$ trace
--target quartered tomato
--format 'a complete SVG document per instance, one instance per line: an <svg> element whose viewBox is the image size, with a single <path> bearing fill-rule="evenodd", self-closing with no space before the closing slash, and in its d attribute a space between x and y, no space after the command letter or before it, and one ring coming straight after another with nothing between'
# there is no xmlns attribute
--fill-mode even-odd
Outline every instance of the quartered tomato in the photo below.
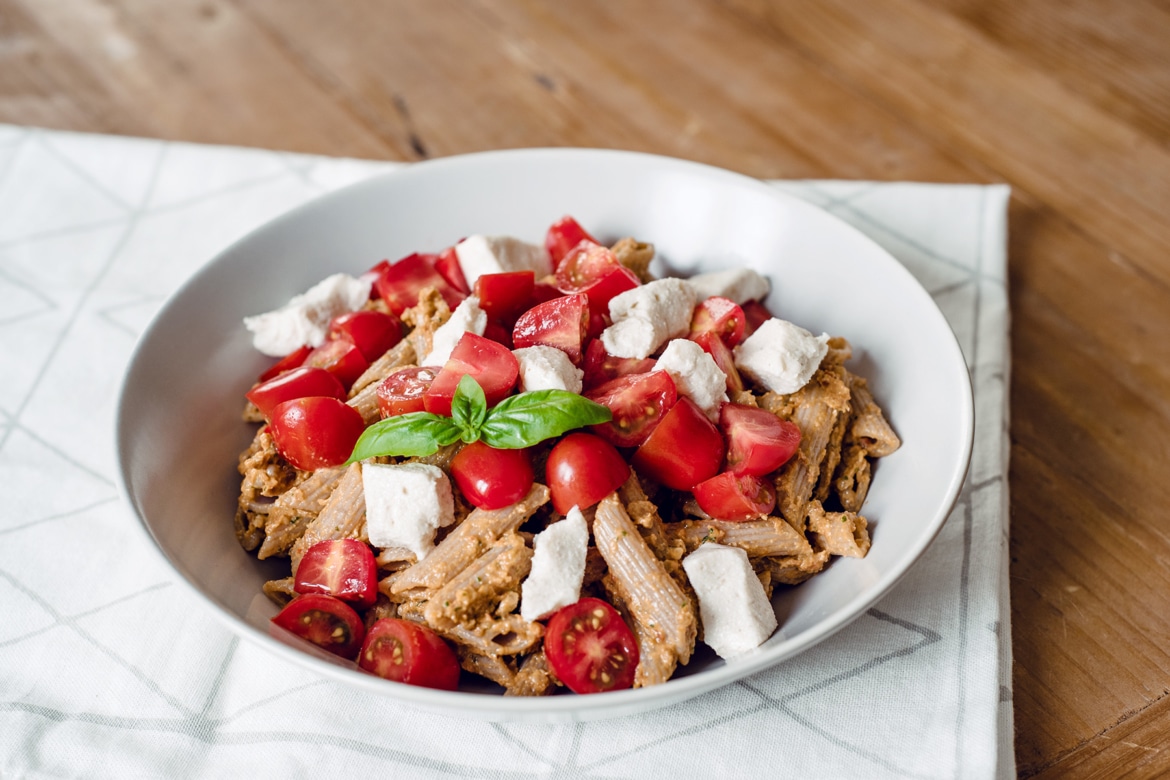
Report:
<svg viewBox="0 0 1170 780"><path fill-rule="evenodd" d="M562 293L558 290L553 285L537 281L534 285L530 303L530 307L561 297Z"/></svg>
<svg viewBox="0 0 1170 780"><path fill-rule="evenodd" d="M339 465L347 460L365 427L361 414L340 400L327 397L307 397L284 402L275 407L270 418L270 429L277 451L296 468L307 471Z"/></svg>
<svg viewBox="0 0 1170 780"><path fill-rule="evenodd" d="M369 363L358 348L352 342L335 340L326 342L321 346L315 349L306 357L304 365L322 368L333 374L347 390L361 375L369 367Z"/></svg>
<svg viewBox="0 0 1170 780"><path fill-rule="evenodd" d="M511 329L497 321L493 320L489 320L486 324L483 336L488 339L497 342L510 350L514 347Z"/></svg>
<svg viewBox="0 0 1170 780"><path fill-rule="evenodd" d="M726 404L721 408L719 424L727 441L727 470L735 474L759 476L766 475L779 468L795 454L800 445L801 433L799 427L790 421L782 420L767 410L739 404Z"/></svg>
<svg viewBox="0 0 1170 780"><path fill-rule="evenodd" d="M584 373L583 383L585 388L592 388L613 379L631 374L648 373L652 371L656 361L652 358L639 359L615 357L608 353L599 339L592 339L586 349L583 367Z"/></svg>
<svg viewBox="0 0 1170 780"><path fill-rule="evenodd" d="M545 632L544 649L551 669L573 692L583 694L625 689L632 687L639 658L639 649L632 632L612 606L598 598L587 597L556 612L549 621Z"/></svg>
<svg viewBox="0 0 1170 780"><path fill-rule="evenodd" d="M377 595L377 566L373 553L365 543L355 539L323 540L310 547L301 560L295 574L294 589L299 594L319 593L367 607L374 605Z"/></svg>
<svg viewBox="0 0 1170 780"><path fill-rule="evenodd" d="M653 371L649 373L626 375L609 381L585 392L585 397L610 409L613 415L610 422L591 426L591 430L616 446L636 446L644 442L679 398L674 382L666 371Z"/></svg>
<svg viewBox="0 0 1170 780"><path fill-rule="evenodd" d="M392 264L384 261L373 268L379 273L374 285L379 295L387 304L394 315L400 316L404 310L417 304L420 291L426 287L434 287L453 310L466 296L446 281L436 268L437 256L428 254L414 253Z"/></svg>
<svg viewBox="0 0 1170 780"><path fill-rule="evenodd" d="M352 660L356 658L365 636L364 626L358 614L346 603L330 596L317 594L298 596L271 620L274 624L336 655Z"/></svg>
<svg viewBox="0 0 1170 780"><path fill-rule="evenodd" d="M271 419L273 409L283 402L305 397L322 396L345 400L346 392L340 381L331 373L322 368L314 367L301 367L287 371L252 388L245 396L262 412L266 419Z"/></svg>
<svg viewBox="0 0 1170 780"><path fill-rule="evenodd" d="M463 495L473 506L487 510L497 509L514 504L526 496L532 487L535 476L528 451L523 449L496 449L481 441L477 441L463 447L450 462L450 473Z"/></svg>
<svg viewBox="0 0 1170 780"><path fill-rule="evenodd" d="M423 625L395 618L382 618L370 628L357 660L361 668L384 679L424 687L447 690L457 690L460 671L459 662L454 652L441 637Z"/></svg>
<svg viewBox="0 0 1170 780"><path fill-rule="evenodd" d="M513 341L516 349L544 344L563 350L575 365L580 365L583 358L583 348L588 332L590 312L588 298L584 295L566 295L534 306L519 317L513 329Z"/></svg>
<svg viewBox="0 0 1170 780"><path fill-rule="evenodd" d="M553 447L547 459L545 480L550 492L553 509L564 516L574 505L583 510L592 506L626 482L629 475L629 467L622 455L610 444L601 438L587 433L577 432L565 437Z"/></svg>
<svg viewBox="0 0 1170 780"><path fill-rule="evenodd" d="M440 253L435 260L435 269L449 285L465 295L470 294L470 288L466 280L454 246L452 246Z"/></svg>
<svg viewBox="0 0 1170 780"><path fill-rule="evenodd" d="M702 333L716 333L729 348L739 344L744 336L746 317L743 309L733 301L726 298L713 296L704 300L697 305L692 316L689 338L693 339Z"/></svg>
<svg viewBox="0 0 1170 780"><path fill-rule="evenodd" d="M305 345L294 351L282 358L270 368L259 376L259 382L264 382L277 376L281 373L292 369L301 366L306 358L311 352L313 348L311 346Z"/></svg>
<svg viewBox="0 0 1170 780"><path fill-rule="evenodd" d="M357 348L367 362L371 363L379 358L388 350L399 342L403 336L403 325L397 317L376 310L360 310L336 316L331 322L328 333L328 339L349 342Z"/></svg>
<svg viewBox="0 0 1170 780"><path fill-rule="evenodd" d="M469 332L463 335L452 351L451 356L424 394L424 409L433 414L449 416L451 412L451 403L460 380L465 373L471 375L483 388L488 406L492 407L510 394L515 386L519 375L519 366L516 358L504 345Z"/></svg>
<svg viewBox="0 0 1170 780"><path fill-rule="evenodd" d="M715 475L718 471L724 455L724 443L719 431L692 400L683 396L666 414L646 440L633 455L631 462L638 471L669 487L680 490L689 490L698 483Z"/></svg>
<svg viewBox="0 0 1170 780"><path fill-rule="evenodd" d="M489 319L499 322L513 323L526 310L530 307L535 281L535 276L533 270L521 271L481 275L475 282L474 291L480 302L480 307L487 315Z"/></svg>
<svg viewBox="0 0 1170 780"><path fill-rule="evenodd" d="M773 317L770 311L766 308L762 302L755 300L745 302L742 306L746 318L745 336L750 334L760 327L764 322Z"/></svg>
<svg viewBox="0 0 1170 780"><path fill-rule="evenodd" d="M772 487L767 481L755 476L737 475L730 472L724 472L695 485L693 493L700 508L714 519L733 521L745 521L769 514L775 506L775 495Z"/></svg>
<svg viewBox="0 0 1170 780"><path fill-rule="evenodd" d="M579 223L571 216L566 216L551 225L546 234L545 245L554 266L567 254L582 241L588 241L596 243L595 239L581 227Z"/></svg>
<svg viewBox="0 0 1170 780"><path fill-rule="evenodd" d="M556 270L556 286L562 292L568 294L586 294L589 298L589 304L595 315L602 316L607 315L609 302L614 296L640 285L636 275L621 264L609 249L589 241L583 241L571 250L559 263Z"/></svg>
<svg viewBox="0 0 1170 780"><path fill-rule="evenodd" d="M738 392L744 390L744 384L734 361L734 355L718 334L712 331L708 331L697 335L692 335L691 339L710 355L718 367L726 375L726 385L728 392Z"/></svg>
<svg viewBox="0 0 1170 780"><path fill-rule="evenodd" d="M398 371L388 376L379 386L376 391L377 401L382 418L414 412L425 411L424 395L442 368L433 367L409 367Z"/></svg>

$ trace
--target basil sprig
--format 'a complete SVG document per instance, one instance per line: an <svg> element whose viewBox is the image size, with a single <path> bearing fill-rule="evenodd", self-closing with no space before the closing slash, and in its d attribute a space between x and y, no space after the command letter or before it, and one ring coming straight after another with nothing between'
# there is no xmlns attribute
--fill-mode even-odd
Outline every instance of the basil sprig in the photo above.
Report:
<svg viewBox="0 0 1170 780"><path fill-rule="evenodd" d="M461 439L466 443L482 440L490 446L502 449L522 449L580 427L607 422L613 417L610 410L575 393L561 390L540 390L508 397L492 409L488 410L484 390L472 376L463 375L452 400L451 417L422 412L393 416L370 425L359 438L347 464L377 456L426 456Z"/></svg>

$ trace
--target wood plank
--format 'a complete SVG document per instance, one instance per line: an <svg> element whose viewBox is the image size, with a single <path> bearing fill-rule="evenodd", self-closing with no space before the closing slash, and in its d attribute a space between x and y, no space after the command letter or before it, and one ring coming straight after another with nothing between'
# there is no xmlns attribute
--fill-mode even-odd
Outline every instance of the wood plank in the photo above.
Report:
<svg viewBox="0 0 1170 780"><path fill-rule="evenodd" d="M34 20L42 34L84 66L84 75L68 86L71 94L86 94L94 83L98 84L96 101L105 109L125 113L129 130L167 138L216 143L231 143L289 150L371 157L406 158L410 147L398 147L372 130L309 79L232 5L214 0L170 0L164 4L143 0L15 0L22 16ZM5 121L29 122L18 113L1 116Z"/></svg>
<svg viewBox="0 0 1170 780"><path fill-rule="evenodd" d="M1107 777L1147 778L1161 778L1170 775L1170 730L1165 727L1170 718L1170 696L1165 696L1144 711L1123 721L1101 737L1068 754L1035 776L1044 780L1076 780Z"/></svg>

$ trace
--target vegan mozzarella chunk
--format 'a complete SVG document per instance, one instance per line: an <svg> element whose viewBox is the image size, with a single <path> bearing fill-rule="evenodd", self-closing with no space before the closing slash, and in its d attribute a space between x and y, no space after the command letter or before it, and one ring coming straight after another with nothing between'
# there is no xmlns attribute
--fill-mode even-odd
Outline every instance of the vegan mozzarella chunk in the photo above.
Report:
<svg viewBox="0 0 1170 780"><path fill-rule="evenodd" d="M683 559L683 568L698 598L703 629L703 639L721 658L730 658L756 648L768 638L778 625L774 612L744 550L740 548L707 542Z"/></svg>
<svg viewBox="0 0 1170 780"><path fill-rule="evenodd" d="M410 549L420 561L432 550L436 530L454 522L454 504L451 484L446 474L436 466L418 463L391 465L366 463L362 464L363 487L365 496L367 532L370 544L378 548L399 547Z"/></svg>
<svg viewBox="0 0 1170 780"><path fill-rule="evenodd" d="M760 300L767 296L770 290L770 285L767 279L752 269L739 268L694 275L687 280L694 290L699 301L715 296L727 298L740 305L750 300Z"/></svg>
<svg viewBox="0 0 1170 780"><path fill-rule="evenodd" d="M601 340L609 355L626 358L646 358L669 339L684 336L688 332L696 300L694 289L683 279L667 278L650 282L617 295L609 303L609 311L613 324L602 332Z"/></svg>
<svg viewBox="0 0 1170 780"><path fill-rule="evenodd" d="M472 287L480 275L497 273L532 270L538 280L553 272L551 261L545 248L511 237L472 235L454 247L467 284Z"/></svg>
<svg viewBox="0 0 1170 780"><path fill-rule="evenodd" d="M463 300L452 313L450 319L436 330L432 338L432 349L420 364L427 366L442 366L447 362L456 345L465 333L470 332L480 336L484 333L487 323L487 314L479 307L479 299L473 295Z"/></svg>
<svg viewBox="0 0 1170 780"><path fill-rule="evenodd" d="M667 371L679 392L687 396L699 406L711 420L718 419L720 405L729 400L726 390L727 377L711 356L696 343L687 339L675 339L670 341L655 365L655 370Z"/></svg>
<svg viewBox="0 0 1170 780"><path fill-rule="evenodd" d="M520 616L529 621L540 619L579 600L584 573L589 534L585 519L575 504L562 520L552 524L533 538L534 553L529 574L521 586Z"/></svg>
<svg viewBox="0 0 1170 780"><path fill-rule="evenodd" d="M244 325L253 335L253 346L263 354L276 357L284 356L305 345L317 347L324 343L330 322L335 316L361 308L369 298L371 282L340 273L326 278L302 294L295 296L281 308L265 313L244 318Z"/></svg>
<svg viewBox="0 0 1170 780"><path fill-rule="evenodd" d="M564 390L581 394L584 372L574 366L565 352L554 347L538 345L512 350L519 364L520 388L521 392L551 389Z"/></svg>
<svg viewBox="0 0 1170 780"><path fill-rule="evenodd" d="M815 372L827 352L828 334L813 336L809 331L784 320L773 318L766 321L750 336L734 349L735 366L753 381L774 392L784 394L795 392L805 385Z"/></svg>

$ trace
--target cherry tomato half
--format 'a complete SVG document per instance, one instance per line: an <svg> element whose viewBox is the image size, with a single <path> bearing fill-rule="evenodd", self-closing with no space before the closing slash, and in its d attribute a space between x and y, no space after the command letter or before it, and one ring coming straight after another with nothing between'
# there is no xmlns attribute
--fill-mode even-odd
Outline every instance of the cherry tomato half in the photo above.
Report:
<svg viewBox="0 0 1170 780"><path fill-rule="evenodd" d="M299 367L282 373L275 377L252 388L245 396L262 412L266 419L271 419L273 409L283 402L305 397L322 396L343 400L347 397L345 389L337 378L325 369L317 367Z"/></svg>
<svg viewBox="0 0 1170 780"><path fill-rule="evenodd" d="M689 337L693 339L700 334L711 332L717 334L729 348L739 344L744 336L746 317L743 309L732 300L721 297L713 296L699 303L693 312Z"/></svg>
<svg viewBox="0 0 1170 780"><path fill-rule="evenodd" d="M735 474L761 476L776 470L790 459L799 448L801 433L799 427L790 421L782 420L766 410L740 404L725 404L720 411L719 425L727 440L727 470Z"/></svg>
<svg viewBox="0 0 1170 780"><path fill-rule="evenodd" d="M519 317L513 330L513 341L516 349L539 345L553 346L564 351L575 365L580 365L583 358L583 348L587 336L590 318L590 311L587 295L566 295L534 306Z"/></svg>
<svg viewBox="0 0 1170 780"><path fill-rule="evenodd" d="M622 485L629 476L629 467L622 455L608 442L591 434L576 432L565 437L553 447L548 457L546 467L546 481L554 510L563 515L575 505L583 510L594 505Z"/></svg>
<svg viewBox="0 0 1170 780"><path fill-rule="evenodd" d="M556 288L567 294L588 294L590 308L596 316L607 316L609 301L616 295L639 286L640 282L637 276L621 264L609 249L589 241L583 241L570 251L556 267Z"/></svg>
<svg viewBox="0 0 1170 780"><path fill-rule="evenodd" d="M435 269L450 285L464 295L470 294L470 288L466 280L454 246L446 249L435 258Z"/></svg>
<svg viewBox="0 0 1170 780"><path fill-rule="evenodd" d="M632 374L648 373L652 371L656 361L652 358L637 359L616 357L609 354L599 339L592 339L586 349L583 367L584 373L583 381L585 389L592 388L616 378Z"/></svg>
<svg viewBox="0 0 1170 780"><path fill-rule="evenodd" d="M373 606L377 596L377 565L373 554L367 544L355 539L325 540L312 545L302 558L295 573L294 591L301 594L320 593L365 607Z"/></svg>
<svg viewBox="0 0 1170 780"><path fill-rule="evenodd" d="M766 321L773 317L772 313L766 308L762 302L755 300L744 302L742 308L746 317L745 336L749 335L757 329Z"/></svg>
<svg viewBox="0 0 1170 780"><path fill-rule="evenodd" d="M710 331L695 335L690 338L712 357L719 369L723 371L726 377L726 386L729 393L742 391L744 387L742 378L734 362L734 357L732 352L717 333Z"/></svg>
<svg viewBox="0 0 1170 780"><path fill-rule="evenodd" d="M382 418L425 410L424 395L442 368L433 367L409 367L390 374L378 387L375 393Z"/></svg>
<svg viewBox="0 0 1170 780"><path fill-rule="evenodd" d="M512 323L530 306L535 280L533 270L481 275L475 282L474 291L480 302L480 307L487 315L490 320Z"/></svg>
<svg viewBox="0 0 1170 780"><path fill-rule="evenodd" d="M755 476L737 475L730 472L724 472L695 485L693 493L697 502L702 510L715 519L731 521L744 521L754 519L771 512L775 505L775 495L772 487L767 481Z"/></svg>
<svg viewBox="0 0 1170 780"><path fill-rule="evenodd" d="M565 216L550 226L546 234L545 245L549 255L555 267L566 254L583 241L597 242L589 233L585 231L573 217Z"/></svg>
<svg viewBox="0 0 1170 780"><path fill-rule="evenodd" d="M483 387L488 407L494 406L509 394L515 386L519 375L519 365L513 353L501 344L469 332L463 335L452 351L451 356L424 394L424 405L427 412L448 416L451 414L451 403L462 375L469 374Z"/></svg>
<svg viewBox="0 0 1170 780"><path fill-rule="evenodd" d="M643 444L634 454L631 461L637 470L674 489L687 490L716 474L723 459L724 443L719 431L692 400L683 396L666 414Z"/></svg>
<svg viewBox="0 0 1170 780"><path fill-rule="evenodd" d="M473 506L487 510L497 509L516 503L527 495L534 482L534 472L528 451L521 449L496 449L481 441L477 441L463 447L451 461L450 472L463 495Z"/></svg>
<svg viewBox="0 0 1170 780"><path fill-rule="evenodd" d="M428 254L414 253L392 264L384 261L373 268L379 273L374 286L381 298L385 301L394 315L400 316L405 309L415 306L418 302L419 294L424 287L434 287L452 310L467 296L446 281L436 268L437 256Z"/></svg>
<svg viewBox="0 0 1170 780"><path fill-rule="evenodd" d="M548 622L544 643L545 652L551 669L573 692L583 694L632 688L639 659L639 649L632 632L612 606L599 599L587 597L556 612Z"/></svg>
<svg viewBox="0 0 1170 780"><path fill-rule="evenodd" d="M666 414L676 403L678 396L674 381L666 371L653 371L649 373L627 375L611 380L584 393L586 398L609 408L613 414L610 422L591 426L591 430L616 446L636 446L645 442Z"/></svg>
<svg viewBox="0 0 1170 780"><path fill-rule="evenodd" d="M275 407L270 418L270 430L277 450L296 468L307 471L339 465L348 459L365 426L361 414L340 400L327 397L307 397L284 402Z"/></svg>
<svg viewBox="0 0 1170 780"><path fill-rule="evenodd" d="M369 367L369 363L358 348L352 342L337 340L326 342L321 346L313 350L306 358L304 365L323 368L331 373L348 389L361 375Z"/></svg>
<svg viewBox="0 0 1170 780"><path fill-rule="evenodd" d="M336 655L352 660L356 658L365 636L364 626L358 614L347 604L330 596L318 594L310 594L297 597L272 619L272 623Z"/></svg>
<svg viewBox="0 0 1170 780"><path fill-rule="evenodd" d="M411 685L447 690L457 690L460 668L456 655L443 639L425 626L396 618L382 618L371 626L357 660L361 668L382 678Z"/></svg>
<svg viewBox="0 0 1170 780"><path fill-rule="evenodd" d="M261 374L259 378L259 382L264 382L277 376L281 373L298 367L302 365L305 359L311 352L313 348L311 346L305 345L294 351L282 358L270 368Z"/></svg>
<svg viewBox="0 0 1170 780"><path fill-rule="evenodd" d="M367 362L374 362L403 338L403 327L401 322L396 316L373 310L360 310L339 315L331 321L328 333L328 339L350 342L358 349Z"/></svg>

